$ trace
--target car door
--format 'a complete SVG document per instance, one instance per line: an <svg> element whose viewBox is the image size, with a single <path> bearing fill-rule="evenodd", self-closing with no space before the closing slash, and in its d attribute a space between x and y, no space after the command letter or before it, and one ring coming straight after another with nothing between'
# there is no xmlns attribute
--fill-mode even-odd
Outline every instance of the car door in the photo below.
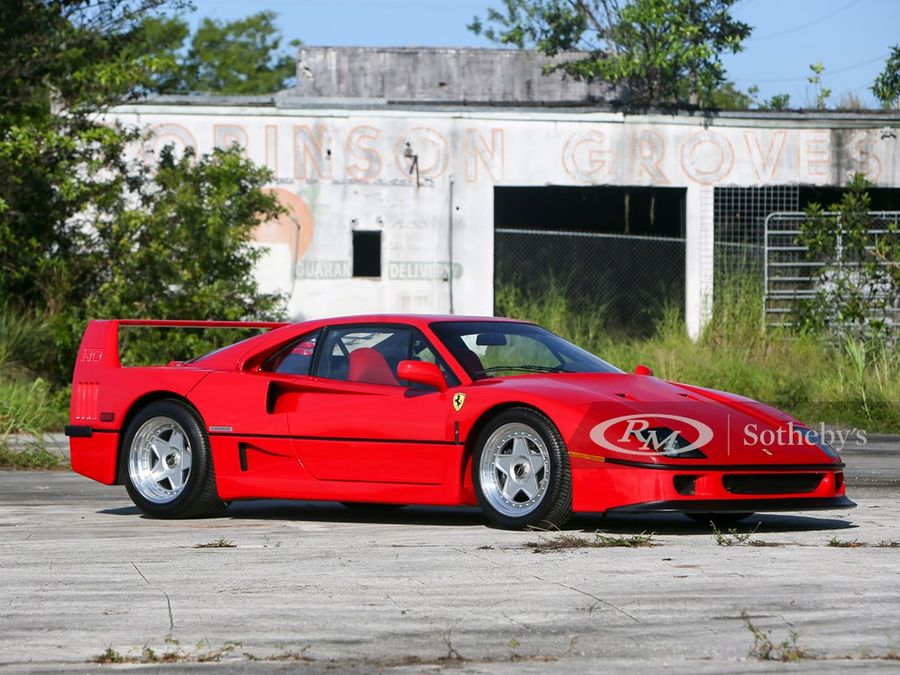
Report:
<svg viewBox="0 0 900 675"><path fill-rule="evenodd" d="M418 330L409 325L355 325L336 326L326 329L320 341L314 361L310 387L301 394L295 413L289 415L290 431L298 457L306 469L319 480L438 485L445 481L453 454L452 403L447 394L432 388L400 382L395 374L400 361L412 358L428 360L439 359Z"/></svg>

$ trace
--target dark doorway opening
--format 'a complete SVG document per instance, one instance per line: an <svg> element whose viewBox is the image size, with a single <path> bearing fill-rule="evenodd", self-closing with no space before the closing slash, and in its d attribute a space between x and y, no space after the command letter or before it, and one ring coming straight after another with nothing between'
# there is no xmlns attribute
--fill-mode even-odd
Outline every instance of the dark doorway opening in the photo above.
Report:
<svg viewBox="0 0 900 675"><path fill-rule="evenodd" d="M495 312L539 321L542 317L523 314L557 310L562 303L567 313L585 316L614 334L650 335L668 312L683 312L685 276L685 188L670 188L589 186L585 187L545 186L537 187L496 187L494 193L495 248Z"/></svg>
<svg viewBox="0 0 900 675"><path fill-rule="evenodd" d="M685 237L685 204L686 190L681 188L589 186L585 187L561 186L543 186L539 187L496 187L494 194L494 221L496 229L532 229L606 233L645 236Z"/></svg>
<svg viewBox="0 0 900 675"><path fill-rule="evenodd" d="M817 203L827 209L841 200L842 196L846 191L844 188L812 186L800 186L798 210L804 210L812 203ZM871 187L867 190L870 197L872 211L900 211L900 189L894 188L881 188Z"/></svg>

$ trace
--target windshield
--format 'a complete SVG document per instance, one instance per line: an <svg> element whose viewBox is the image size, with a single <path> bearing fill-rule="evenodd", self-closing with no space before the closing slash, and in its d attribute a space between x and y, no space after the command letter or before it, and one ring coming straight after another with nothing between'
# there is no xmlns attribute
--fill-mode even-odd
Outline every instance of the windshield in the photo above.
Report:
<svg viewBox="0 0 900 675"><path fill-rule="evenodd" d="M432 329L473 379L534 373L620 373L623 372L603 360L536 325L510 322L484 322L451 321L430 324Z"/></svg>

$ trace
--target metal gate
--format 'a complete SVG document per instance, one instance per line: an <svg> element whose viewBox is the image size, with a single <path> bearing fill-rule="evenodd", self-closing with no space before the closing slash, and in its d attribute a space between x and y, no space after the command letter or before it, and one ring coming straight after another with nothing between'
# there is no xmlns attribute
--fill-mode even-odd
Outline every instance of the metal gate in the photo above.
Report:
<svg viewBox="0 0 900 675"><path fill-rule="evenodd" d="M764 240L764 284L763 323L765 327L791 327L797 324L798 316L804 302L815 297L829 283L827 272L823 273L824 268L843 270L858 268L861 263L846 255L842 243L842 228L840 212L824 212L821 216L833 220L836 233L836 249L834 260L818 260L810 259L807 246L802 244L799 237L801 224L808 218L804 212L776 212L768 215L765 220ZM872 211L869 215L876 227L869 229L866 234L871 237L873 245L882 236L900 236L897 231L887 229L888 224L900 222L900 211ZM893 304L882 308L889 328L895 331L900 330L900 307L895 300ZM896 261L884 261L885 265L897 265ZM877 298L877 291L873 291L873 297ZM840 323L836 316L833 323Z"/></svg>

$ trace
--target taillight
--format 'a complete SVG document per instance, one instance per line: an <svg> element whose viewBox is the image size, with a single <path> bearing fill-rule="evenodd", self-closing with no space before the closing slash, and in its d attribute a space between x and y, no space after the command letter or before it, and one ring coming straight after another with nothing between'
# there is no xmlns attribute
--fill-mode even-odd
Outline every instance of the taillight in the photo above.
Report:
<svg viewBox="0 0 900 675"><path fill-rule="evenodd" d="M77 382L74 387L72 402L73 400L72 412L73 420L78 421L93 421L98 419L99 382Z"/></svg>

